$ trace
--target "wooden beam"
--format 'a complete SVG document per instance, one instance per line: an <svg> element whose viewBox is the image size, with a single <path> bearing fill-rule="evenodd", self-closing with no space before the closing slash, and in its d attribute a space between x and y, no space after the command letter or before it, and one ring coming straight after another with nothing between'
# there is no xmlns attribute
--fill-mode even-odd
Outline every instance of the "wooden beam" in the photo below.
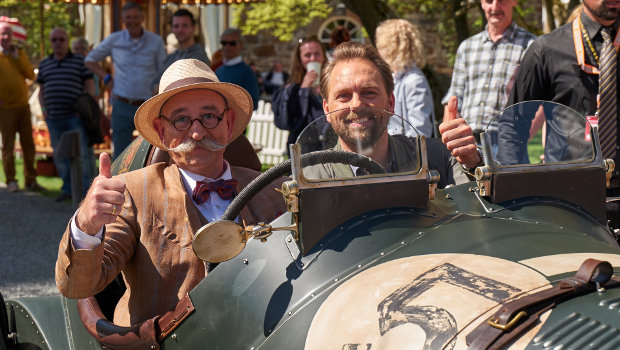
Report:
<svg viewBox="0 0 620 350"><path fill-rule="evenodd" d="M47 41L45 37L45 33L44 28L45 30L44 11L44 0L39 0L39 5L40 27L40 55L41 61L45 56L45 42Z"/></svg>

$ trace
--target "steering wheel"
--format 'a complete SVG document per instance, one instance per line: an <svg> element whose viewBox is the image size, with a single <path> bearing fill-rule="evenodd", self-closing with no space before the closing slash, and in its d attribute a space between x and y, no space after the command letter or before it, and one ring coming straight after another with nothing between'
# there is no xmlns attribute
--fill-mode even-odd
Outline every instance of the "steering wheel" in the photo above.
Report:
<svg viewBox="0 0 620 350"><path fill-rule="evenodd" d="M278 178L290 173L291 160L289 159L271 168L257 177L244 188L233 200L221 218L222 221L226 220L231 221L235 220L245 205L261 190ZM373 160L365 156L352 152L329 150L322 150L301 155L302 165L307 166L329 163L340 163L354 165L367 171L371 174L382 174L386 172L381 166Z"/></svg>

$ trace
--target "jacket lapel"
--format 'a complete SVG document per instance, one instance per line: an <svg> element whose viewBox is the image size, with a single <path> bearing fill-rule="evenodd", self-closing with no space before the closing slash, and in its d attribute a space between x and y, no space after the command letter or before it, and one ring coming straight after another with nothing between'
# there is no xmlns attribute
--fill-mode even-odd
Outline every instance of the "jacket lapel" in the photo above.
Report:
<svg viewBox="0 0 620 350"><path fill-rule="evenodd" d="M192 238L200 228L208 223L208 220L202 215L189 195L185 191L181 174L178 168L174 163L165 170L166 179L172 195L182 200L172 202L182 203L181 213L185 213L186 219L188 221L191 232Z"/></svg>

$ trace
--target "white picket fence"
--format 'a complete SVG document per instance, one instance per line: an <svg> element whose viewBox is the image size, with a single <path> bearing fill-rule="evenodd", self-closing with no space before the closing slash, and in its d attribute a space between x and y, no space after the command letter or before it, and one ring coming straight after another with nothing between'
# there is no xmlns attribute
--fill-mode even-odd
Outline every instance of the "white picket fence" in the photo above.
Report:
<svg viewBox="0 0 620 350"><path fill-rule="evenodd" d="M281 130L276 127L274 123L274 115L271 107L271 103L263 100L259 100L258 107L253 113L251 120L248 126L247 135L250 142L256 146L263 147L258 154L259 158L263 164L278 164L286 159L286 149L287 145L288 131Z"/></svg>

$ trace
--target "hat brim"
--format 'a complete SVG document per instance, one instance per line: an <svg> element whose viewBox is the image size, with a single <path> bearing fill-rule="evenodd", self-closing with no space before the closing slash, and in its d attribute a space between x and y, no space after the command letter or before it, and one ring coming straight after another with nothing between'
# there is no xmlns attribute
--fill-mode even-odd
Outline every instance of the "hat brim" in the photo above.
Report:
<svg viewBox="0 0 620 350"><path fill-rule="evenodd" d="M235 113L235 120L230 140L231 141L237 138L245 129L250 121L253 109L253 102L248 92L240 86L231 83L215 82L200 82L202 83L189 84L166 91L155 96L144 102L137 110L134 119L134 123L136 128L143 138L153 145L162 149L166 149L163 143L153 125L153 121L158 118L162 106L169 98L186 90L203 89L213 90L221 94L226 98L228 105Z"/></svg>

